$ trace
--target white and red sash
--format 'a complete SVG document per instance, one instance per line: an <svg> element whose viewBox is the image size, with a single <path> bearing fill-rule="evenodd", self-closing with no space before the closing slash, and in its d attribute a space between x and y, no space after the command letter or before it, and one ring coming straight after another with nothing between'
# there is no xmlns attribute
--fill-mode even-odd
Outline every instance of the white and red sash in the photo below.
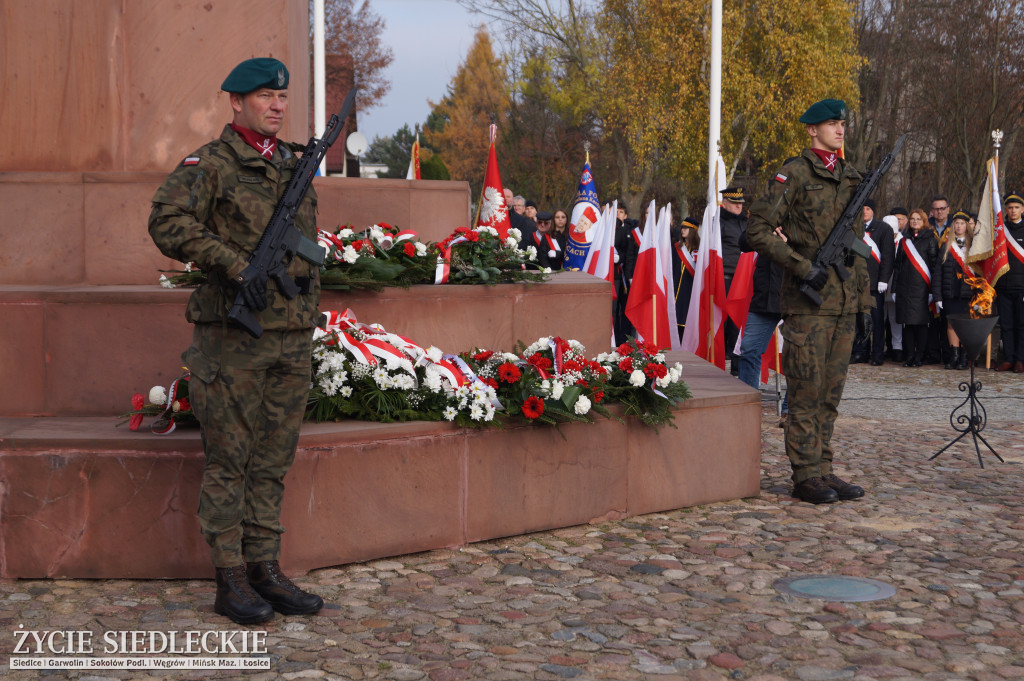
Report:
<svg viewBox="0 0 1024 681"><path fill-rule="evenodd" d="M549 257L554 257L556 253L561 251L559 243L552 238L550 234L538 232L534 232L533 236L536 246L540 249L543 242L546 242L547 249Z"/></svg>
<svg viewBox="0 0 1024 681"><path fill-rule="evenodd" d="M689 252L686 247L678 244L675 245L676 251L680 258L682 264L691 276L695 276L695 262L693 254Z"/></svg>
<svg viewBox="0 0 1024 681"><path fill-rule="evenodd" d="M639 227L634 227L631 232L631 235L635 243L638 247L641 245L641 241L642 235L640 231Z"/></svg>
<svg viewBox="0 0 1024 681"><path fill-rule="evenodd" d="M876 262L880 265L880 249L869 233L865 231L863 239L864 243L870 247L872 256Z"/></svg>
<svg viewBox="0 0 1024 681"><path fill-rule="evenodd" d="M1019 244L1015 238L1006 231L1006 240L1008 253L1011 254L1022 263L1024 263L1024 248Z"/></svg>
<svg viewBox="0 0 1024 681"><path fill-rule="evenodd" d="M927 264L917 250L912 238L904 238L904 248L909 260L917 271L930 287L931 281L930 271Z"/></svg>
<svg viewBox="0 0 1024 681"><path fill-rule="evenodd" d="M974 277L975 275L966 263L963 249L957 245L955 238L950 245L950 252L954 259L961 269L965 277Z"/></svg>

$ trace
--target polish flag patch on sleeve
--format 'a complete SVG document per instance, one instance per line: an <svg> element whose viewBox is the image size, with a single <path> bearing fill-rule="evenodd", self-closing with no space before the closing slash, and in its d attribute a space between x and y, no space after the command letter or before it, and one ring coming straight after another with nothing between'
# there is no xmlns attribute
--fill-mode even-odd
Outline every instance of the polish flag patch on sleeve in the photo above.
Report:
<svg viewBox="0 0 1024 681"><path fill-rule="evenodd" d="M184 159L182 163L183 166L191 166L198 165L200 161L200 157L191 156Z"/></svg>
<svg viewBox="0 0 1024 681"><path fill-rule="evenodd" d="M785 175L781 173L777 173L777 174L774 179L779 182L784 183L787 181L788 177Z"/></svg>

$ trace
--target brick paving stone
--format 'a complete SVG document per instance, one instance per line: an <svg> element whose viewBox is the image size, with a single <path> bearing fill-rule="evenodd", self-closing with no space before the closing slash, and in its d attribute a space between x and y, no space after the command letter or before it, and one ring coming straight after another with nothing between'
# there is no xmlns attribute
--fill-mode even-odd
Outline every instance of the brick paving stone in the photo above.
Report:
<svg viewBox="0 0 1024 681"><path fill-rule="evenodd" d="M252 674L199 671L77 672L6 669L16 629L90 629L97 637L110 630L232 630L240 628L212 612L213 583L205 580L0 580L0 665L11 679L239 679L265 681L276 678L411 681L546 679L809 681L975 681L1024 680L1024 377L978 370L987 420L984 436L1007 462L1001 463L983 448L983 469L972 446L961 442L930 462L928 458L955 437L948 414L963 398L957 386L967 373L930 367L911 370L890 363L882 367L852 366L833 441L838 472L866 488L864 500L816 507L793 500L782 438L771 400L763 400L761 496L485 542L470 546L323 569L296 578L301 585L323 596L329 606L312 617L280 617L257 628L266 631L273 670ZM882 601L845 602L798 598L773 589L774 580L799 574L860 576L891 583L897 595Z"/></svg>

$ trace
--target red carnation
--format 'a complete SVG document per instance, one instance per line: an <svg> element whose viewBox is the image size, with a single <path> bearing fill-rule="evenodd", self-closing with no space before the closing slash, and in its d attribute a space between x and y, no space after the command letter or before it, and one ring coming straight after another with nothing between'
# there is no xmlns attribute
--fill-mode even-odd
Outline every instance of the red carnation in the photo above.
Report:
<svg viewBox="0 0 1024 681"><path fill-rule="evenodd" d="M618 365L618 368L627 373L631 373L633 370L633 363L631 357L626 357L620 361Z"/></svg>
<svg viewBox="0 0 1024 681"><path fill-rule="evenodd" d="M570 372L582 372L582 367L579 362L573 360L569 360L563 363L563 371Z"/></svg>
<svg viewBox="0 0 1024 681"><path fill-rule="evenodd" d="M406 256L411 257L409 258L415 257L416 253L416 249L414 244L410 242L406 242L403 247L404 252Z"/></svg>
<svg viewBox="0 0 1024 681"><path fill-rule="evenodd" d="M187 411L191 410L191 405L187 398L183 398L178 400L179 406L179 411Z"/></svg>
<svg viewBox="0 0 1024 681"><path fill-rule="evenodd" d="M628 355L632 353L634 349L629 343L623 343L617 348L617 352L621 355Z"/></svg>
<svg viewBox="0 0 1024 681"><path fill-rule="evenodd" d="M646 365L643 370L645 376L652 379L658 377L657 365L652 363Z"/></svg>
<svg viewBox="0 0 1024 681"><path fill-rule="evenodd" d="M668 370L666 366L661 364L656 365L657 369L657 378L664 378L668 374Z"/></svg>
<svg viewBox="0 0 1024 681"><path fill-rule="evenodd" d="M595 391L593 394L595 403L600 403L603 399L604 395L604 391Z"/></svg>
<svg viewBox="0 0 1024 681"><path fill-rule="evenodd" d="M517 381L521 378L521 372L515 365L509 362L506 362L498 367L498 375L502 382L513 383Z"/></svg>
<svg viewBox="0 0 1024 681"><path fill-rule="evenodd" d="M131 401L133 410L137 410L142 409L145 403L145 399L141 393L136 393L132 396ZM143 414L133 414L129 420L129 429L133 431L137 431L141 424L143 419Z"/></svg>
<svg viewBox="0 0 1024 681"><path fill-rule="evenodd" d="M527 359L528 363L534 366L541 371L549 371L552 367L552 360L538 353L535 353Z"/></svg>
<svg viewBox="0 0 1024 681"><path fill-rule="evenodd" d="M497 389L499 386L498 382L495 379L488 377L481 379L485 384L492 388Z"/></svg>
<svg viewBox="0 0 1024 681"><path fill-rule="evenodd" d="M544 408L543 400L535 396L531 396L526 399L522 407L522 412L525 417L532 420L537 418L543 414Z"/></svg>
<svg viewBox="0 0 1024 681"><path fill-rule="evenodd" d="M466 239L471 242L479 242L479 232L472 231L465 234Z"/></svg>
<svg viewBox="0 0 1024 681"><path fill-rule="evenodd" d="M465 227L459 227L455 229L455 233L460 235L465 234L469 232L469 229Z"/></svg>
<svg viewBox="0 0 1024 681"><path fill-rule="evenodd" d="M489 359L494 355L493 351L486 350L482 350L471 356L476 361L482 362Z"/></svg>
<svg viewBox="0 0 1024 681"><path fill-rule="evenodd" d="M381 222L383 223L378 223L378 227L379 227L383 230L393 230L393 228L390 224Z"/></svg>

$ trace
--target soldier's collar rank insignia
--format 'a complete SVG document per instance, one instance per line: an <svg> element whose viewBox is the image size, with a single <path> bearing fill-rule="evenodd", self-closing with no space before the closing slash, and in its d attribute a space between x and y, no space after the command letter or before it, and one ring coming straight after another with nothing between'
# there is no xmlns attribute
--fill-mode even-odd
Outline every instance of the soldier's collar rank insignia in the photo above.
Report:
<svg viewBox="0 0 1024 681"><path fill-rule="evenodd" d="M182 163L183 166L189 166L198 165L200 161L199 157L192 156L184 159Z"/></svg>

